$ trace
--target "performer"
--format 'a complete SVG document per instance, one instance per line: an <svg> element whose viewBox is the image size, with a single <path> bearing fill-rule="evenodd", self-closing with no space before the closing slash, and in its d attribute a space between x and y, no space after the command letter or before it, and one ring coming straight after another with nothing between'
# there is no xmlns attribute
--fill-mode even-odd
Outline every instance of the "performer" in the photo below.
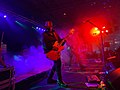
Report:
<svg viewBox="0 0 120 90"><path fill-rule="evenodd" d="M59 44L59 41L60 43L62 39L61 39L57 33L53 30L53 26L52 21L46 21L45 24L46 31L43 33L43 45L44 53L46 54L50 52L51 50L55 50L55 51L59 50L60 51L64 49L64 47L62 46L58 48L54 46L54 44L57 40ZM67 83L66 85L64 81L63 83L61 71L61 60L59 57L57 60L53 60L54 64L51 71L49 76L47 80L47 83L51 84L54 83L58 83L58 85L65 87L67 87ZM56 80L52 79L55 72L57 73L58 80Z"/></svg>

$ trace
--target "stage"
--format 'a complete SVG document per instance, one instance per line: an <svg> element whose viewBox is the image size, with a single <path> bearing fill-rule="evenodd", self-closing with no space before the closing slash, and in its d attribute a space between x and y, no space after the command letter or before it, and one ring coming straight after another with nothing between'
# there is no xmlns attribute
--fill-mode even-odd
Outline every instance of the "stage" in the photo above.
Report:
<svg viewBox="0 0 120 90"><path fill-rule="evenodd" d="M97 62L94 60L90 60L89 65L85 67L84 71L79 68L80 67L76 65L78 64L72 64L71 66L65 65L63 62L62 69L62 73L63 79L68 85L68 87L66 88L58 86L58 84L47 84L47 78L50 70L50 66L49 68L47 67L43 69L39 70L39 72L36 72L32 71L28 73L28 72L21 75L16 75L15 69L12 65L12 67L2 68L0 70L2 74L0 74L0 75L4 75L1 77L10 78L10 84L8 84L11 89L9 90L96 90L105 88L103 89L107 90L113 90L113 88L111 89L111 86L110 86L105 83L105 85L104 86L100 86L102 85L101 82L103 80L105 80L105 73L101 71L103 71L103 66L102 62ZM118 71L114 71L117 72L109 75L117 75L117 74L119 70L119 67L118 70L116 69ZM56 74L54 75L54 79L57 79ZM91 78L91 82L90 80L89 78ZM119 77L116 78L119 79ZM2 89L5 90L7 89ZM3 72L4 70L4 74ZM11 76L8 76L9 75Z"/></svg>
<svg viewBox="0 0 120 90"><path fill-rule="evenodd" d="M34 74L29 77L24 78L24 79L19 82L16 82L16 90L94 90L98 89L99 85L99 80L98 83L92 83L92 84L90 83L89 85L87 76L96 75L100 76L99 73L99 71L102 71L102 65L99 64L101 63L100 61L98 65L98 61L97 63L95 62L90 62L95 64L96 63L96 65L93 65L93 64L84 68L86 69L83 72L77 65L77 64L70 65L72 66L70 67L68 66L63 64L62 67L62 71L63 69L62 73L63 79L68 85L68 87L66 88L61 87L56 84L47 84L47 78L50 70L45 71L37 74ZM56 74L54 75L54 79L57 79ZM27 76L26 74L25 76Z"/></svg>
<svg viewBox="0 0 120 90"><path fill-rule="evenodd" d="M34 47L29 48L31 49L25 50L24 52L17 54L19 53L14 54L6 53L4 57L5 57L5 63L7 64L7 68L1 68L0 70L3 76L1 77L7 76L5 80L8 79L10 79L11 80L7 82L11 84L8 84L8 87L13 88L10 90L95 90L99 88L103 88L100 85L101 78L101 74L106 74L102 71L104 71L104 66L105 66L101 60L99 58L98 60L93 58L89 59L83 59L80 61L85 61L84 66L84 70L81 70L80 65L80 63L74 61L76 61L77 60L73 60L70 64L69 59L70 58L65 59L69 61L65 61L62 57L62 73L63 79L68 85L68 87L66 88L60 87L56 84L47 84L47 81L46 81L50 70L53 64L53 61L47 59L45 55L44 56L43 51L41 47L36 48ZM109 70L108 71L112 70L113 68L108 66L111 66L111 64L108 64L107 66ZM56 75L55 74L54 78L57 79ZM5 71L5 73L2 73L2 71ZM91 78L91 81L88 79ZM95 78L98 77L98 79ZM2 84L1 82L0 84Z"/></svg>
<svg viewBox="0 0 120 90"><path fill-rule="evenodd" d="M65 71L64 69L62 73L63 79L68 85L68 87L67 88L61 87L56 84L47 84L47 75L49 71L44 72L31 77L26 79L21 82L20 81L17 85L16 83L16 90L22 90L20 89L27 90L94 90L98 89L98 84L95 83L91 84L93 86L88 85L90 86L88 88L86 84L88 83L87 78L87 76L98 74L96 72L82 71L72 72L74 71ZM54 79L58 79L57 78L55 73Z"/></svg>
<svg viewBox="0 0 120 90"><path fill-rule="evenodd" d="M119 84L120 82L120 19L119 21L120 15L119 11L120 5L120 0L114 1L116 0L75 0L77 1L69 0L24 0L23 2L20 0L1 0L0 5L0 38L1 42L0 47L0 90L94 90L98 89L105 90L105 89L110 90L120 90ZM55 65L57 68L61 67L62 71L63 80L68 84L67 88L60 87L56 84L47 84L47 78L51 69L54 64L54 62L48 58L47 54L50 50L54 50L59 52L60 51L60 55L61 63L57 63L60 65L62 64L62 67L60 66L58 67ZM46 39L45 33L52 37ZM58 46L64 46L61 51ZM59 44L55 46L55 41L58 41ZM50 26L45 23L47 22L51 22ZM56 74L53 78L57 79ZM53 57L55 56L52 52ZM65 44L62 43L65 42Z"/></svg>

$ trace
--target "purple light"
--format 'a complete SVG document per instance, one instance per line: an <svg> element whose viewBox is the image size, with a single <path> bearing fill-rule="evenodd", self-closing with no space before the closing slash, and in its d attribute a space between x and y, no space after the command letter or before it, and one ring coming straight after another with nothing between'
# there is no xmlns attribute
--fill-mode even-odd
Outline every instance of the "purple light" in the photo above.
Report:
<svg viewBox="0 0 120 90"><path fill-rule="evenodd" d="M4 15L4 19L5 18L8 16Z"/></svg>
<svg viewBox="0 0 120 90"><path fill-rule="evenodd" d="M44 52L42 46L38 46L37 48L34 46L30 46L30 48L25 49L28 51L21 54L23 55L13 55L12 57L9 55L8 54L6 55L7 57L6 61L8 65L10 65L14 66L15 70L15 77L18 77L22 75L28 75L25 77L29 77L28 73L29 74L31 72L34 74L36 74L40 73L44 71L46 71L50 69L51 69L51 68L53 64L53 62L47 59L45 55L44 56ZM10 59L11 61L8 60ZM32 57L31 55L32 53ZM33 61L34 59L34 63Z"/></svg>

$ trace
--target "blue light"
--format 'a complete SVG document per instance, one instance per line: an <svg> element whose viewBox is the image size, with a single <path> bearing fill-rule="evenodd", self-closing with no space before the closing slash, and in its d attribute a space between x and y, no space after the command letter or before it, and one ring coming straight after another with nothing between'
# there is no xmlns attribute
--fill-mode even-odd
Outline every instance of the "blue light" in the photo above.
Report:
<svg viewBox="0 0 120 90"><path fill-rule="evenodd" d="M106 74L109 74L108 70L107 72L106 70Z"/></svg>
<svg viewBox="0 0 120 90"><path fill-rule="evenodd" d="M15 61L21 61L22 60L22 56L18 55L15 55L13 56Z"/></svg>
<svg viewBox="0 0 120 90"><path fill-rule="evenodd" d="M35 28L38 29L38 27Z"/></svg>
<svg viewBox="0 0 120 90"><path fill-rule="evenodd" d="M5 18L8 16L4 15L4 19Z"/></svg>

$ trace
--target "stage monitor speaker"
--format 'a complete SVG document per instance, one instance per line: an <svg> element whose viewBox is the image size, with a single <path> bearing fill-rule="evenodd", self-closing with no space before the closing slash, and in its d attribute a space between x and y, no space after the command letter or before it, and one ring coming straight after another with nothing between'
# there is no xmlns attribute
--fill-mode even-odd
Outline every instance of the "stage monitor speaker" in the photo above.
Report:
<svg viewBox="0 0 120 90"><path fill-rule="evenodd" d="M113 90L120 90L120 68L118 68L116 69L109 74L109 80L111 83L111 87L112 85Z"/></svg>

